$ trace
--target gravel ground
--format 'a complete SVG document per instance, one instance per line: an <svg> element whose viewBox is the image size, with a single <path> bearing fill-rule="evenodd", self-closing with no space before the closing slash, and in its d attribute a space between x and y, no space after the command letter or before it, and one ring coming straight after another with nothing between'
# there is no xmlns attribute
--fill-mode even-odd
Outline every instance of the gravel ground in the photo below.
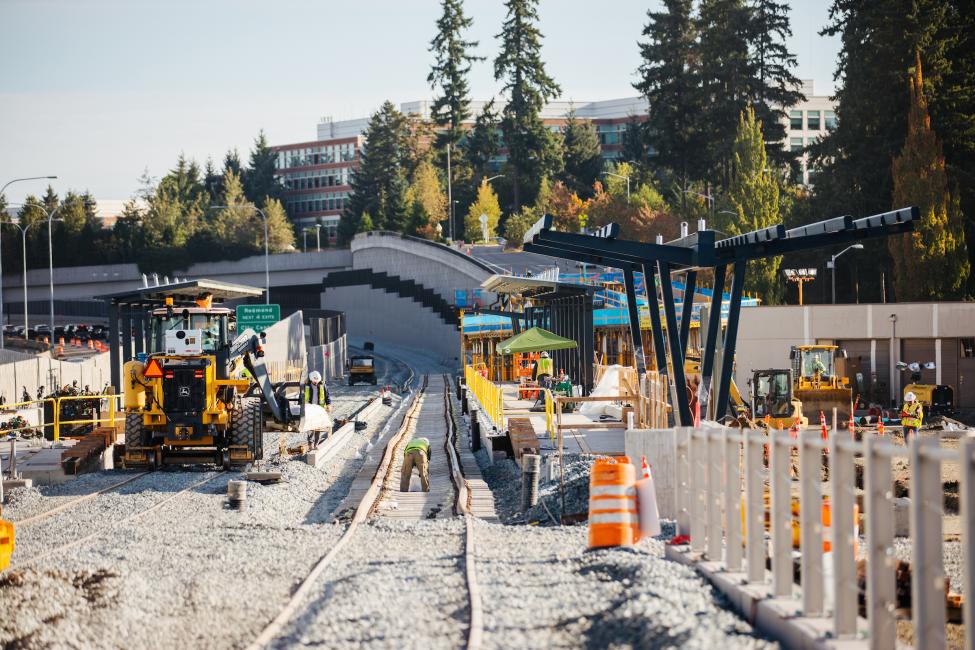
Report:
<svg viewBox="0 0 975 650"><path fill-rule="evenodd" d="M37 486L30 488L17 488L6 492L6 501L4 505L4 518L14 522L43 513L81 497L109 487L139 473L135 471L114 471L83 474L76 479L56 486ZM137 486L145 482L147 478L141 478L123 487Z"/></svg>
<svg viewBox="0 0 975 650"><path fill-rule="evenodd" d="M0 577L0 602L14 603L15 616L0 617L0 647L32 648L73 647L157 648L182 646L216 648L240 647L253 639L286 601L297 584L340 535L344 527L329 523L332 511L343 498L362 461L362 451L397 406L382 408L366 431L357 432L335 460L318 470L297 459L264 461L263 469L283 471L284 481L269 486L249 483L246 507L233 511L226 506L226 483L241 476L236 472L219 474L215 480L172 501L156 511L129 524L109 524L165 496L166 492L203 478L207 474L191 471L155 472L152 489L113 492L53 517L58 526L19 530L13 569ZM64 554L56 561L48 558L22 570L15 568L18 557L67 539L81 530L90 533L93 526L104 526L105 534Z"/></svg>
<svg viewBox="0 0 975 650"><path fill-rule="evenodd" d="M469 622L468 597L463 570L464 520L456 518L448 520L427 520L416 522L372 519L357 530L354 539L334 565L327 570L319 594L292 623L288 632L273 645L278 648L293 647L431 649L464 647Z"/></svg>

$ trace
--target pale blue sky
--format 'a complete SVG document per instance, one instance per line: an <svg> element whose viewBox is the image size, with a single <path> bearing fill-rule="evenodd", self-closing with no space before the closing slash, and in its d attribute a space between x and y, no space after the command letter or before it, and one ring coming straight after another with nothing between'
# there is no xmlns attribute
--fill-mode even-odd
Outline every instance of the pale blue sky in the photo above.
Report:
<svg viewBox="0 0 975 650"><path fill-rule="evenodd" d="M181 151L201 162L211 155L218 163L227 149L236 146L244 158L258 130L264 128L272 145L315 139L318 118L328 114L337 120L365 116L387 98L397 103L430 97L426 77L432 57L427 50L440 9L438 0L267 0L0 0L0 185L14 177L57 174L56 191L89 189L100 199L129 198L144 168L157 178L170 168ZM639 56L637 45L649 8L659 6L658 0L542 0L540 8L547 71L562 85L564 99L583 101L631 96ZM838 43L817 34L827 18L827 0L793 0L791 49L799 56L798 76L816 80L817 94L831 91ZM498 93L490 61L498 51L495 37L505 14L501 0L466 0L466 12L475 19L470 38L481 41L477 52L490 60L475 65L470 81L475 99L488 98ZM43 191L41 183L20 183L7 188L8 201L21 201L27 193Z"/></svg>

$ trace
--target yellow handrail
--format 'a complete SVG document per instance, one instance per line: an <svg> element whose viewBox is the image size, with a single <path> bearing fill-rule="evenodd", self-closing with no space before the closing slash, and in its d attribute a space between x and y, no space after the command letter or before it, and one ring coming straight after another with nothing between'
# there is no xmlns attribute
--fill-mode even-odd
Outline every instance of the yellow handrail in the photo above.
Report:
<svg viewBox="0 0 975 650"><path fill-rule="evenodd" d="M0 411L10 410L14 411L35 408L43 409L43 405L48 402L52 402L55 415L54 421L40 424L7 429L3 429L0 433L6 434L26 430L38 428L42 431L48 427L54 427L55 437L57 436L56 419L57 404L55 399L51 398L38 399L6 404L0 406ZM10 416L0 414L0 421L9 417L15 417L16 413Z"/></svg>
<svg viewBox="0 0 975 650"><path fill-rule="evenodd" d="M103 423L114 425L118 418L116 416L116 400L121 396L114 394L102 394L98 395L75 395L63 396L55 399L55 404L54 441L60 440L60 425L91 424L97 427ZM61 405L63 401L82 400L101 400L107 398L109 405L107 417L96 417L74 420L61 420Z"/></svg>
<svg viewBox="0 0 975 650"><path fill-rule="evenodd" d="M465 365L465 382L475 396L487 415L499 432L504 431L504 408L503 393L500 387L484 377L470 365Z"/></svg>

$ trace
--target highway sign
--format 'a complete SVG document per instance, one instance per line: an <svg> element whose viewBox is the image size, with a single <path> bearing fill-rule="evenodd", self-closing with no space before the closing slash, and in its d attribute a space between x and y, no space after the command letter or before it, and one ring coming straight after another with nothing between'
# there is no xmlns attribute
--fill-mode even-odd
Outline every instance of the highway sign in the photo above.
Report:
<svg viewBox="0 0 975 650"><path fill-rule="evenodd" d="M280 305L276 304L261 304L259 305L238 305L236 309L237 323L237 332L240 333L249 328L259 333L265 330L276 323L280 320Z"/></svg>

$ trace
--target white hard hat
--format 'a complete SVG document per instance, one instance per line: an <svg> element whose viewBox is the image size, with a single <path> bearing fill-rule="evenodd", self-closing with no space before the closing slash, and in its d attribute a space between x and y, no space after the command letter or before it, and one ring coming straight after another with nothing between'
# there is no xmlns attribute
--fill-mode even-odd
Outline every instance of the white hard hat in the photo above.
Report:
<svg viewBox="0 0 975 650"><path fill-rule="evenodd" d="M322 375L317 371L311 371L308 376L309 381L314 383L318 383L322 381Z"/></svg>
<svg viewBox="0 0 975 650"><path fill-rule="evenodd" d="M548 358L549 356L547 352L546 351L542 351L540 357L543 358Z"/></svg>
<svg viewBox="0 0 975 650"><path fill-rule="evenodd" d="M914 392L908 392L905 396L905 400L908 401L915 401L917 398Z"/></svg>

